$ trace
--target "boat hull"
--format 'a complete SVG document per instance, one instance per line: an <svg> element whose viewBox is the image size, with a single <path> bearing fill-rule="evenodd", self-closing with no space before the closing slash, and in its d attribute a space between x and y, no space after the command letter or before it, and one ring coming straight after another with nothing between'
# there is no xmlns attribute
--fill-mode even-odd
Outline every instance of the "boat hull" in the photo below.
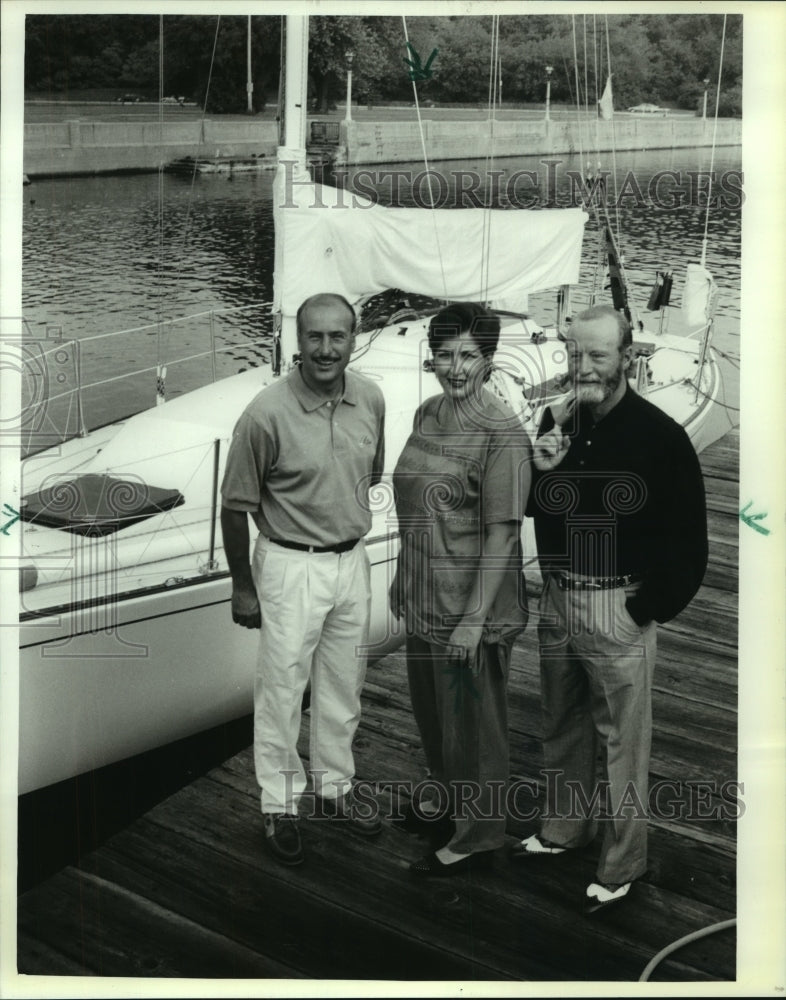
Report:
<svg viewBox="0 0 786 1000"><path fill-rule="evenodd" d="M209 497L220 479L233 424L248 401L274 378L268 366L225 380L25 461L24 490L78 472L136 475L149 484L178 487L186 498L182 505L104 538L79 537L61 530L24 524L23 547L38 576L38 584L24 594L20 633L19 718L20 735L19 792L27 792L193 734L252 712L257 634L231 623L231 586ZM439 389L433 374L424 371L426 322L417 320L375 333L359 351L353 367L382 385L386 398L386 478L371 493L372 527L366 542L372 567L372 615L369 658L383 657L402 642L401 628L388 613L387 596L398 548L396 516L389 476L410 432L416 406ZM555 395L564 366L564 345L554 334L535 344L527 327L515 322L505 324L497 363L508 375L505 387L533 436L543 407ZM666 337L660 339L649 397L685 426L698 450L709 442L716 364L710 356L700 394L686 380L695 370L697 346ZM533 527L525 518L522 541L527 577L538 579ZM213 473L213 446L218 448L217 478Z"/></svg>
<svg viewBox="0 0 786 1000"><path fill-rule="evenodd" d="M253 688L259 633L233 625L231 611L231 579L225 573L200 581L164 586L117 600L93 600L76 607L68 604L22 623L19 668L19 794L28 792L239 718L253 711ZM371 662L387 654L401 643L400 627L390 618L386 599L398 549L395 537L370 538L367 548L372 570L372 610L368 653Z"/></svg>

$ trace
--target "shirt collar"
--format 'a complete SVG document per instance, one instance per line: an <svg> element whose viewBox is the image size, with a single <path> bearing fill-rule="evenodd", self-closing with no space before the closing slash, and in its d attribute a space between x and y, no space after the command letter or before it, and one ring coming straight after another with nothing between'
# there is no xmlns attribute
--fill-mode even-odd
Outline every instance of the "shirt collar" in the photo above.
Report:
<svg viewBox="0 0 786 1000"><path fill-rule="evenodd" d="M303 409L308 412L313 411L330 401L313 392L305 382L298 365L288 376L288 383ZM338 401L355 406L357 402L357 390L354 375L346 369L344 375L344 392Z"/></svg>

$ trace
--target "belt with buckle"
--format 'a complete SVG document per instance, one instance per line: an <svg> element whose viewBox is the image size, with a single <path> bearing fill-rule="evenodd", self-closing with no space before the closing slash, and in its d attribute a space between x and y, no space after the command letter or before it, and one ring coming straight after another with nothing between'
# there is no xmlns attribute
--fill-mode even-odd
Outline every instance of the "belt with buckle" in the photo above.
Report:
<svg viewBox="0 0 786 1000"><path fill-rule="evenodd" d="M333 545L325 546L314 546L301 543L272 538L268 541L285 548L312 553L344 553L349 551L355 547L360 539L356 538Z"/></svg>
<svg viewBox="0 0 786 1000"><path fill-rule="evenodd" d="M640 577L634 574L630 574L614 577L595 577L575 578L562 573L555 573L555 579L560 590L615 589L624 587L641 581Z"/></svg>

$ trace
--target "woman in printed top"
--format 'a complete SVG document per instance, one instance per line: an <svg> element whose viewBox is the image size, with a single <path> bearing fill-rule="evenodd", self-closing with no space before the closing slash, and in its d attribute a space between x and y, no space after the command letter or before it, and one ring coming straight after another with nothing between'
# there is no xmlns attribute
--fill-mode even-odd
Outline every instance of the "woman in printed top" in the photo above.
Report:
<svg viewBox="0 0 786 1000"><path fill-rule="evenodd" d="M396 574L389 593L392 613L405 623L409 689L430 779L411 804L405 820L408 829L435 835L431 843L439 849L411 865L413 874L428 876L455 874L484 862L503 844L505 833L505 788L509 774L506 688L513 640L526 626L527 611L519 534L530 487L531 447L519 418L487 386L500 333L500 320L475 302L447 306L430 321L429 344L441 393L426 400L415 413L413 428L393 474L401 544Z"/></svg>

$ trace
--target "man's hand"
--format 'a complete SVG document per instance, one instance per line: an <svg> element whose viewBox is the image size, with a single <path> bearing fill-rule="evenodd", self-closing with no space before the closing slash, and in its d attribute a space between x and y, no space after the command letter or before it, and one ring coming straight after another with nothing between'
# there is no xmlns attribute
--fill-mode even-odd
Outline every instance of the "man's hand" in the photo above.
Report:
<svg viewBox="0 0 786 1000"><path fill-rule="evenodd" d="M399 583L398 570L389 589L388 598L389 608L395 619L400 620L404 614L404 609L401 591Z"/></svg>
<svg viewBox="0 0 786 1000"><path fill-rule="evenodd" d="M233 622L250 629L261 629L261 617L257 594L253 588L233 586L231 605Z"/></svg>
<svg viewBox="0 0 786 1000"><path fill-rule="evenodd" d="M553 428L534 442L534 463L537 469L544 471L552 469L559 465L565 456L570 446L570 436L563 434L563 425L572 414L576 404L575 394L570 393L558 403L549 405L556 424Z"/></svg>
<svg viewBox="0 0 786 1000"><path fill-rule="evenodd" d="M261 615L249 560L249 534L247 513L222 506L221 523L225 553L233 583L231 606L233 622L250 629L261 629Z"/></svg>
<svg viewBox="0 0 786 1000"><path fill-rule="evenodd" d="M544 471L551 470L559 465L567 453L570 443L570 438L562 433L561 425L556 425L553 429L536 440L533 445L534 455L534 463L537 469Z"/></svg>

